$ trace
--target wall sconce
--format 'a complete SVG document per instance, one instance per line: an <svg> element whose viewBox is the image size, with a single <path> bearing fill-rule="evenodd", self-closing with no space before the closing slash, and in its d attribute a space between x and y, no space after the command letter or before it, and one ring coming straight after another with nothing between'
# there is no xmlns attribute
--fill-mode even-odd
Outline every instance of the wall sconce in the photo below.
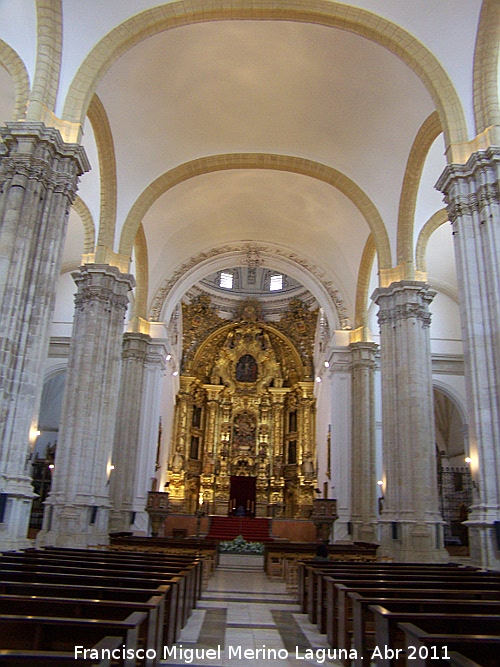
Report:
<svg viewBox="0 0 500 667"><path fill-rule="evenodd" d="M465 456L465 462L468 464L472 463L471 462L471 457L467 456L466 458Z"/></svg>

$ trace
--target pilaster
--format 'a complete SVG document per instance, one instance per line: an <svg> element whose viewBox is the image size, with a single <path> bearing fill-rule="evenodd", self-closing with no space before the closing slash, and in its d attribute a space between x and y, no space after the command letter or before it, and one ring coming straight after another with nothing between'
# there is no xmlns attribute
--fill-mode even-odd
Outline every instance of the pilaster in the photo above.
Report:
<svg viewBox="0 0 500 667"><path fill-rule="evenodd" d="M113 462L114 468L110 477L110 494L111 506L109 526L110 531L131 530L140 534L147 534L149 520L146 512L147 494L155 474L156 452L158 445L158 431L161 391L161 381L165 367L166 346L164 341L152 339L149 335L128 332L124 335L123 345L120 393L115 432L113 454Z"/></svg>
<svg viewBox="0 0 500 667"><path fill-rule="evenodd" d="M331 453L332 480L334 487L333 498L337 500L337 511L338 517L334 524L333 533L334 542L343 541L348 541L352 539L350 527L351 512L352 438L352 414L351 410L352 386L351 352L344 348L336 348L330 356L330 366L329 370L331 398L331 435L330 439Z"/></svg>
<svg viewBox="0 0 500 667"><path fill-rule="evenodd" d="M108 540L109 484L119 389L124 318L128 303L128 293L134 285L134 278L109 265L85 265L72 274L78 289L75 299L75 312L56 459L51 493L46 503L43 528L38 538L40 544L51 544L61 546L84 546L106 544Z"/></svg>
<svg viewBox="0 0 500 667"><path fill-rule="evenodd" d="M77 190L78 176L90 169L83 149L75 144L64 144L58 131L36 122L6 123L0 130L4 142L0 148L0 439L0 492L7 497L3 520L0 524L0 543L3 548L19 548L27 545L26 537L33 494L28 466L28 438L32 419L36 411L41 390L43 361L47 351L49 330L55 301L56 284L61 262L69 212Z"/></svg>
<svg viewBox="0 0 500 667"><path fill-rule="evenodd" d="M379 319L381 338L381 357L384 483L384 509L380 520L381 544L379 555L403 561L440 562L448 559L442 540L442 523L438 504L431 361L429 328L430 324L429 306L435 294L426 284L418 281L401 281L376 290L372 297L379 307Z"/></svg>
<svg viewBox="0 0 500 667"><path fill-rule="evenodd" d="M500 548L495 531L495 522L500 522L500 187L499 182L500 148L492 147L473 154L465 164L452 164L445 169L436 186L444 195L453 232L463 339L466 391L467 395L470 467L473 480L474 498L468 522L471 559L475 565L485 568L500 569Z"/></svg>
<svg viewBox="0 0 500 667"><path fill-rule="evenodd" d="M370 342L357 342L350 345L352 360L352 497L351 518L353 541L377 542L377 493L375 435L374 376L375 368L375 358L379 346Z"/></svg>

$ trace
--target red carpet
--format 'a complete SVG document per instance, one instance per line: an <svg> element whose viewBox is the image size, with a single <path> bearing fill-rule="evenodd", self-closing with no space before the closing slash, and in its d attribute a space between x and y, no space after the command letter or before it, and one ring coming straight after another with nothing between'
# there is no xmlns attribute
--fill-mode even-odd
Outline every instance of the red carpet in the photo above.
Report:
<svg viewBox="0 0 500 667"><path fill-rule="evenodd" d="M261 542L267 542L272 541L270 534L271 520L266 518L225 517L219 516L212 516L210 519L210 525L207 539L222 540L232 540L241 534L246 541Z"/></svg>

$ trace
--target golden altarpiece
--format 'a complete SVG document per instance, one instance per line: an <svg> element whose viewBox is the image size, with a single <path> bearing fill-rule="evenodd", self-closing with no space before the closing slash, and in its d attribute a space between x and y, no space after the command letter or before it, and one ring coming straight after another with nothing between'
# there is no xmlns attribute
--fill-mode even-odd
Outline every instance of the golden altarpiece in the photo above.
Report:
<svg viewBox="0 0 500 667"><path fill-rule="evenodd" d="M211 514L267 517L308 517L312 509L316 485L315 400L313 393L312 354L318 312L311 312L298 300L293 300L279 322L263 322L259 301L253 300L241 301L234 321L218 317L208 296L202 295L183 307L183 362L176 407L168 475L171 512L196 513L202 498L204 511Z"/></svg>

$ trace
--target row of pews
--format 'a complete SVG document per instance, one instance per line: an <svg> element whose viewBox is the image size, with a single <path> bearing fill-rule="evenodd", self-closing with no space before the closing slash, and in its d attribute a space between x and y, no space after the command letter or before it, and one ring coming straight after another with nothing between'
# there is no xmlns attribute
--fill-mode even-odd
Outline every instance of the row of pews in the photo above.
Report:
<svg viewBox="0 0 500 667"><path fill-rule="evenodd" d="M450 667L500 667L500 572L488 572L452 563L444 565L434 564L319 562L307 561L299 564L298 581L298 596L302 611L321 633L326 634L334 656L345 665L361 666L396 667L404 665L419 667L446 664Z"/></svg>
<svg viewBox="0 0 500 667"><path fill-rule="evenodd" d="M175 642L201 594L203 583L203 558L192 555L150 553L94 549L71 549L50 547L38 550L30 549L20 552L5 552L0 555L0 666L62 667L68 665L91 665L95 667L118 665L125 667L157 667L164 656L164 650Z"/></svg>
<svg viewBox="0 0 500 667"><path fill-rule="evenodd" d="M264 569L270 579L279 579L285 581L287 592L294 595L297 593L298 583L298 568L300 562L312 560L316 554L317 544L311 543L289 542L277 542L264 544ZM329 557L332 561L367 562L376 562L378 545L361 542L355 542L351 544L333 544L328 546Z"/></svg>

